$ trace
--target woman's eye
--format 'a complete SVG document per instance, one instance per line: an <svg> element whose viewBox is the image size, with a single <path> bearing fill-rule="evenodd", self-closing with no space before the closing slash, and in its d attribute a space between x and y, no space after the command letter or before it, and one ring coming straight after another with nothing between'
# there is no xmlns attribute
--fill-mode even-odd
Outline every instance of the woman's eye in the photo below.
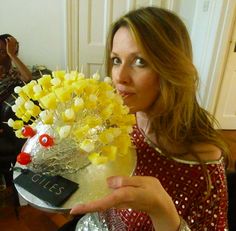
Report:
<svg viewBox="0 0 236 231"><path fill-rule="evenodd" d="M119 58L115 57L113 57L112 60L112 64L115 65L119 65L121 62Z"/></svg>
<svg viewBox="0 0 236 231"><path fill-rule="evenodd" d="M144 67L146 64L147 63L143 60L145 59L143 59L139 57L140 58L136 58L134 62L134 65L140 67Z"/></svg>

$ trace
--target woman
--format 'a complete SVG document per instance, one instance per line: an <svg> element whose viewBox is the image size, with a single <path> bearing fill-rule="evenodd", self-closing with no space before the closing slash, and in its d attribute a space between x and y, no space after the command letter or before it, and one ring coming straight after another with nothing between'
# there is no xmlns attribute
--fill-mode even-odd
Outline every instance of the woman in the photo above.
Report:
<svg viewBox="0 0 236 231"><path fill-rule="evenodd" d="M213 230L222 231L227 229L227 193L224 162L227 156L227 147L214 127L214 119L209 113L200 107L196 98L196 92L198 80L198 74L192 62L192 51L190 39L186 28L182 21L174 14L161 8L147 7L130 12L116 21L111 27L107 43L107 72L112 78L118 93L122 94L125 104L129 106L131 112L136 114L137 122L132 135L137 151L137 166L133 177L114 176L107 179L108 186L114 190L111 194L100 200L86 204L76 206L71 210L71 214L79 214L100 211L103 217L107 219L107 224L110 230L154 230L163 231L190 230Z"/></svg>
<svg viewBox="0 0 236 231"><path fill-rule="evenodd" d="M0 35L0 96L1 102L6 99L7 96L12 93L14 86L22 84L22 81L26 83L27 83L32 79L32 75L28 68L25 65L18 57L18 53L19 47L17 40L12 36L8 34L4 34Z"/></svg>

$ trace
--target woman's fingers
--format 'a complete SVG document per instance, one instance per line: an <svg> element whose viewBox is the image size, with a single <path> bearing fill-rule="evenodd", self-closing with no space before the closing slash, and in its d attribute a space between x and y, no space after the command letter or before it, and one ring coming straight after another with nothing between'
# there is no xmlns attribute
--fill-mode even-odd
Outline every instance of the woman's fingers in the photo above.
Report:
<svg viewBox="0 0 236 231"><path fill-rule="evenodd" d="M77 205L71 209L70 214L81 214L91 212L103 211L110 208L118 206L122 197L122 192L119 191L122 191L118 189L118 190L99 200L94 201L84 204Z"/></svg>
<svg viewBox="0 0 236 231"><path fill-rule="evenodd" d="M143 211L148 211L148 206L154 203L155 199L156 191L160 191L159 188L161 186L159 181L152 177L134 176L130 177L118 176L114 176L107 179L108 185L109 187L115 189L112 193L105 197L99 200L98 200L85 204L78 205L71 209L71 214L81 214L91 212L103 211L110 208L131 208Z"/></svg>
<svg viewBox="0 0 236 231"><path fill-rule="evenodd" d="M128 176L112 176L107 179L108 186L111 188L118 188L128 186L136 187L140 187L142 188L146 186L144 185L148 185L154 181L154 180L158 182L158 180L152 177L136 176L126 177Z"/></svg>
<svg viewBox="0 0 236 231"><path fill-rule="evenodd" d="M98 208L100 207L99 206L98 201L94 201L96 202L92 202L87 204L81 204L77 205L71 209L70 214L74 215L77 214L83 214L91 212L100 211L102 210Z"/></svg>
<svg viewBox="0 0 236 231"><path fill-rule="evenodd" d="M115 189L112 193L105 197L99 200L98 200L88 203L75 206L71 211L71 214L81 214L90 212L103 211L105 210L113 207L118 208L126 208L133 207L135 203L136 203L138 199L140 202L140 196L141 198L143 194L143 190L150 180L148 179L150 178L135 176L130 177L118 176L113 176L115 177L110 177L107 179L108 185L111 188Z"/></svg>

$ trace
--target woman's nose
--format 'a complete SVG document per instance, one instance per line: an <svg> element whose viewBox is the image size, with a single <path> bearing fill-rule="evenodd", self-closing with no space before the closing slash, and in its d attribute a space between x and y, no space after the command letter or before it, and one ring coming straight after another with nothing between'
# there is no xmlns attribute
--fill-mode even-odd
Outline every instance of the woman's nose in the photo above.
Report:
<svg viewBox="0 0 236 231"><path fill-rule="evenodd" d="M129 67L125 65L121 65L119 68L118 72L117 73L117 82L122 83L130 83L131 79L131 71Z"/></svg>

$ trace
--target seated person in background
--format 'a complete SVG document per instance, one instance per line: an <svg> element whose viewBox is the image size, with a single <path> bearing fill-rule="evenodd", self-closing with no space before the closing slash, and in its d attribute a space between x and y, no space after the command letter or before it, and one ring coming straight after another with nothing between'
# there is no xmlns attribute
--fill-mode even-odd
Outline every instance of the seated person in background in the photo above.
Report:
<svg viewBox="0 0 236 231"><path fill-rule="evenodd" d="M19 47L17 40L12 36L8 34L2 34L4 35L0 35L0 98L1 102L6 99L7 95L11 94L9 87L10 89L13 85L14 86L22 84L22 81L27 83L28 82L32 79L32 75L30 71L25 65L18 57L18 53Z"/></svg>
<svg viewBox="0 0 236 231"><path fill-rule="evenodd" d="M24 81L25 83L29 82L32 78L32 75L30 71L25 65L18 57L18 53L19 47L17 40L12 36L8 34L3 34L1 35L0 36L0 112L1 110L3 101L7 99L13 92L14 87L18 85L22 85ZM1 123L0 125L0 133L2 132Z"/></svg>

